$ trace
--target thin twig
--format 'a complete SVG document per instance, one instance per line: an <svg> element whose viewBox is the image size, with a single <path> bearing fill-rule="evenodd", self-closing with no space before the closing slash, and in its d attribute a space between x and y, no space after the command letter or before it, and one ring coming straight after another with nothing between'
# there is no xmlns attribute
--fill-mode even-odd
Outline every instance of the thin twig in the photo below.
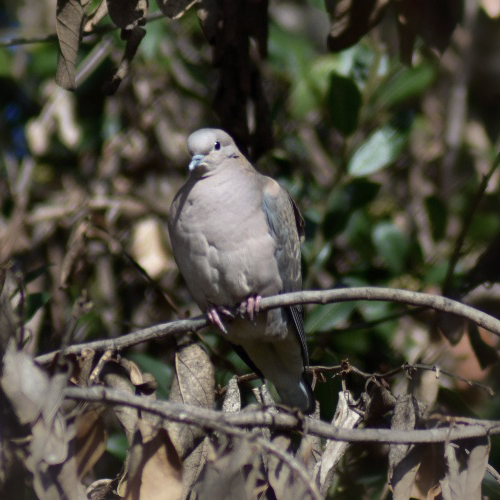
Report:
<svg viewBox="0 0 500 500"><path fill-rule="evenodd" d="M444 375L459 380L473 387L476 387L488 393L488 395L492 396L496 393L489 387L480 383L472 381L454 373L446 370L442 370L439 366L417 363L410 363L408 362L385 373L366 373L351 365L349 365L349 371L358 375L366 379L388 379L402 372L408 372L412 370L419 370L435 372L438 379L441 375ZM339 372L343 370L343 364L330 367L324 366L315 366L310 368L311 371L324 372Z"/></svg>
<svg viewBox="0 0 500 500"><path fill-rule="evenodd" d="M481 200L488 186L489 181L500 164L500 155L497 154L488 172L484 175L467 212L461 231L456 240L453 252L450 258L447 270L442 289L444 294L449 292L449 291L456 266L460 258L465 239L472 224L474 216Z"/></svg>

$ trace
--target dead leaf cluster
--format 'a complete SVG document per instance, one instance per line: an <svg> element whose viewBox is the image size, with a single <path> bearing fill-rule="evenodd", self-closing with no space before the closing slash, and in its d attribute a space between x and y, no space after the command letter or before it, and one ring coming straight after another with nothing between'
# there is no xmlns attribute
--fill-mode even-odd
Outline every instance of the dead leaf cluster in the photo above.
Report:
<svg viewBox="0 0 500 500"><path fill-rule="evenodd" d="M280 413L264 387L256 394L269 424L240 427L203 417L188 424L180 412L174 420L127 400L133 397L145 402L156 400L157 381L132 362L116 353L85 348L76 354L65 355L63 350L45 367L38 365L22 343L23 327L19 314L19 291L15 286L15 278L10 270L4 271L2 292L0 397L2 401L2 423L0 473L0 492L3 498L23 498L25 488L32 488L39 499L168 499L319 499L327 497L353 458L349 441L324 437L312 423L319 422L319 407L312 419L302 417L288 430L271 425L274 417L278 423ZM468 425L431 412L412 395L395 398L381 376L372 376L360 398L356 402L348 388L349 363L345 362L340 370L346 388L338 394L337 410L329 428L336 431L366 430L385 421L394 433L396 443L388 447L388 481L395 499L404 500L411 498L480 499L482 482L487 467L490 447L488 436L451 441L432 440L432 429ZM215 380L213 366L205 350L189 337L181 337L177 343L169 402L190 413L190 408L213 412ZM128 450L122 469L115 478L95 477L95 467L105 452L108 432L113 421L118 422L128 441ZM232 378L225 393L221 414L258 415L259 409L241 407L241 392L237 379ZM65 387L100 388L113 391L122 400L108 405L105 391L100 401L82 398L72 403L64 398ZM404 432L427 428L430 441L404 445Z"/></svg>

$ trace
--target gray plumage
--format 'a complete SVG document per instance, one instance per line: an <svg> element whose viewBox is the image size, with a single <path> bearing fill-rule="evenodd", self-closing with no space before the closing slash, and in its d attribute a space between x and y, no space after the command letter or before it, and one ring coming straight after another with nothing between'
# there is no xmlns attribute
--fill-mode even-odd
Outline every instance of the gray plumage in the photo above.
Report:
<svg viewBox="0 0 500 500"><path fill-rule="evenodd" d="M304 332L302 308L297 306L258 312L260 297L301 290L300 238L303 234L303 219L289 195L276 181L257 172L240 152L230 136L220 129L200 129L188 138L188 148L192 156L189 178L177 194L171 206L168 223L174 257L192 295L200 308L207 313L214 324L227 331L227 338L251 368L274 384L284 403L308 413L314 410L314 399L311 388L304 371L308 358ZM224 311L238 306L249 313L242 317L229 318Z"/></svg>

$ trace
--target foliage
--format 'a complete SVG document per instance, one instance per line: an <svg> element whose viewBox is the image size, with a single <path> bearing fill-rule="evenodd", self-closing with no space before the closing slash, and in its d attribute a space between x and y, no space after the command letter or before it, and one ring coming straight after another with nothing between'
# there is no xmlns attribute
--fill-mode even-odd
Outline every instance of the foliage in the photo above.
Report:
<svg viewBox="0 0 500 500"><path fill-rule="evenodd" d="M104 414L105 406L88 403L78 417L76 407L61 407L61 391L70 384L86 386L96 382L138 394L220 408L234 384L232 376L249 373L246 366L217 332L208 331L188 337L168 337L135 346L119 354L89 351L39 367L33 357L76 343L118 337L143 327L198 314L172 259L165 221L172 198L187 175L186 135L205 125L227 128L260 171L278 179L298 202L307 224L303 251L304 289L363 286L386 286L447 296L499 317L499 276L498 79L495 69L498 16L491 1L473 2L399 0L319 2L213 1L160 1L148 15L146 1L98 2L58 0L57 22L51 1L1 6L0 75L0 350L2 360L0 403L3 449L0 459L0 490L9 498L58 498L46 485L60 484L62 492L85 496L81 486L103 477L119 477L105 487L124 496L137 494L138 480L153 456L152 477L158 472L177 494L188 469L202 471L202 457L214 466L206 469L194 490L200 499L221 485L225 468L235 488L267 499L293 492L305 496L297 469L280 472L280 458L253 442L170 424L157 429L157 420L119 406ZM408 362L434 366L498 390L498 341L490 333L453 316L389 302L359 301L307 306L306 325L312 366L331 367L345 361L365 373L385 373ZM480 440L423 447L358 443L338 452L325 442L301 440L299 434L260 433L312 475L314 454L344 457L325 473L322 495L332 498L380 498L391 474L394 498L425 498L429 490L448 498L470 498L478 494L486 460L498 468L498 447ZM369 424L404 429L431 415L498 418L498 399L471 385L424 370L404 371L377 385L400 397ZM332 421L343 383L355 399L363 394L375 398L364 377L339 369L342 377L319 371L316 389L322 420ZM244 405L255 402L255 382L240 380L238 394ZM200 384L179 367L191 363L204 373ZM89 446L78 453L66 459L74 435ZM490 498L500 497L490 477L482 483ZM129 475L119 473L127 445L130 449L125 469ZM432 471L422 470L435 459L441 464ZM36 384L39 392L27 390L20 382ZM14 27L23 38L7 35Z"/></svg>

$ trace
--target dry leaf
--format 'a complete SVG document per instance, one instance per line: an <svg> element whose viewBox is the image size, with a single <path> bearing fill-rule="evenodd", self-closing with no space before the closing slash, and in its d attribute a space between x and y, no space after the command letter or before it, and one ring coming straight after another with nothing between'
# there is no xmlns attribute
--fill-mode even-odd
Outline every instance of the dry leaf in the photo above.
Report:
<svg viewBox="0 0 500 500"><path fill-rule="evenodd" d="M155 217L149 217L138 222L133 229L131 254L141 267L154 279L158 278L169 268L171 260L167 254L163 240L163 232L160 221Z"/></svg>
<svg viewBox="0 0 500 500"><path fill-rule="evenodd" d="M189 405L212 409L214 402L214 372L213 367L207 354L198 344L188 341L188 343L180 346L175 357L175 376L172 382L169 401L180 402ZM186 456L204 434L203 429L196 427L174 422L168 422L167 427L170 436L180 456Z"/></svg>
<svg viewBox="0 0 500 500"><path fill-rule="evenodd" d="M332 481L335 470L340 460L344 455L348 447L349 443L339 441L329 440L325 448L323 455L316 465L314 472L314 476L319 483L321 493L325 495ZM334 417L332 421L332 425L344 429L352 429L356 427L362 419L361 415L350 408L349 402L352 398L350 392L340 391L338 402Z"/></svg>
<svg viewBox="0 0 500 500"><path fill-rule="evenodd" d="M414 445L395 444L391 444L389 450L389 481L393 489L395 500L405 500L410 497L419 467L422 461L422 454L420 448ZM396 402L391 423L391 429L398 430L412 430L416 428L426 406L420 404L413 396L408 395L399 398Z"/></svg>
<svg viewBox="0 0 500 500"><path fill-rule="evenodd" d="M332 26L331 31L327 39L327 44L330 51L339 51L344 49L353 45L379 22L383 16L389 4L389 0L342 0L338 1L326 0L326 7L329 12Z"/></svg>
<svg viewBox="0 0 500 500"><path fill-rule="evenodd" d="M150 436L152 430L146 422L139 420L139 431L134 434L136 438L130 452L127 464L127 473L126 486L124 500L176 500L182 497L182 465L175 449L165 429L158 429Z"/></svg>
<svg viewBox="0 0 500 500"><path fill-rule="evenodd" d="M106 0L109 15L114 24L118 27L125 30L130 30L139 25L142 24L142 20L147 16L148 8L148 4L147 0Z"/></svg>
<svg viewBox="0 0 500 500"><path fill-rule="evenodd" d="M464 440L458 443L447 443L445 446L445 456L448 467L445 477L440 483L444 500L481 500L481 485L486 469L490 448L489 439L486 438L469 441L469 446L473 443L472 449L467 449Z"/></svg>
<svg viewBox="0 0 500 500"><path fill-rule="evenodd" d="M234 375L230 380L227 387L227 391L224 399L222 408L224 412L232 413L241 411L241 395L236 375L235 377Z"/></svg>
<svg viewBox="0 0 500 500"><path fill-rule="evenodd" d="M431 48L443 53L448 45L453 32L462 15L462 3L455 0L421 0L417 2L413 0L395 0L394 5L398 15L398 25L400 44L400 58L406 64L411 64L414 44L418 35Z"/></svg>
<svg viewBox="0 0 500 500"><path fill-rule="evenodd" d="M208 452L210 448L210 441L209 437L205 437L183 461L183 500L186 500L190 496L192 488L197 481L204 468L207 461Z"/></svg>
<svg viewBox="0 0 500 500"><path fill-rule="evenodd" d="M255 491L257 480L263 478L259 472L261 463L260 454L256 445L252 444L247 440L238 439L227 443L225 447L221 447L216 456L208 460L206 467L200 480L195 486L194 490L197 495L197 500L216 500L250 499L255 498ZM250 473L245 478L245 471L250 467Z"/></svg>
<svg viewBox="0 0 500 500"><path fill-rule="evenodd" d="M77 0L57 0L56 23L56 28L59 44L59 49L58 62L56 76L56 83L66 90L73 90L76 86L76 79L75 66L82 33L85 16L85 8L89 1L81 2Z"/></svg>
<svg viewBox="0 0 500 500"><path fill-rule="evenodd" d="M77 416L75 424L76 431L75 444L75 455L78 477L82 478L91 470L105 451L106 450L107 434L102 415L105 409L104 405L94 405L91 407L86 407L84 411Z"/></svg>

